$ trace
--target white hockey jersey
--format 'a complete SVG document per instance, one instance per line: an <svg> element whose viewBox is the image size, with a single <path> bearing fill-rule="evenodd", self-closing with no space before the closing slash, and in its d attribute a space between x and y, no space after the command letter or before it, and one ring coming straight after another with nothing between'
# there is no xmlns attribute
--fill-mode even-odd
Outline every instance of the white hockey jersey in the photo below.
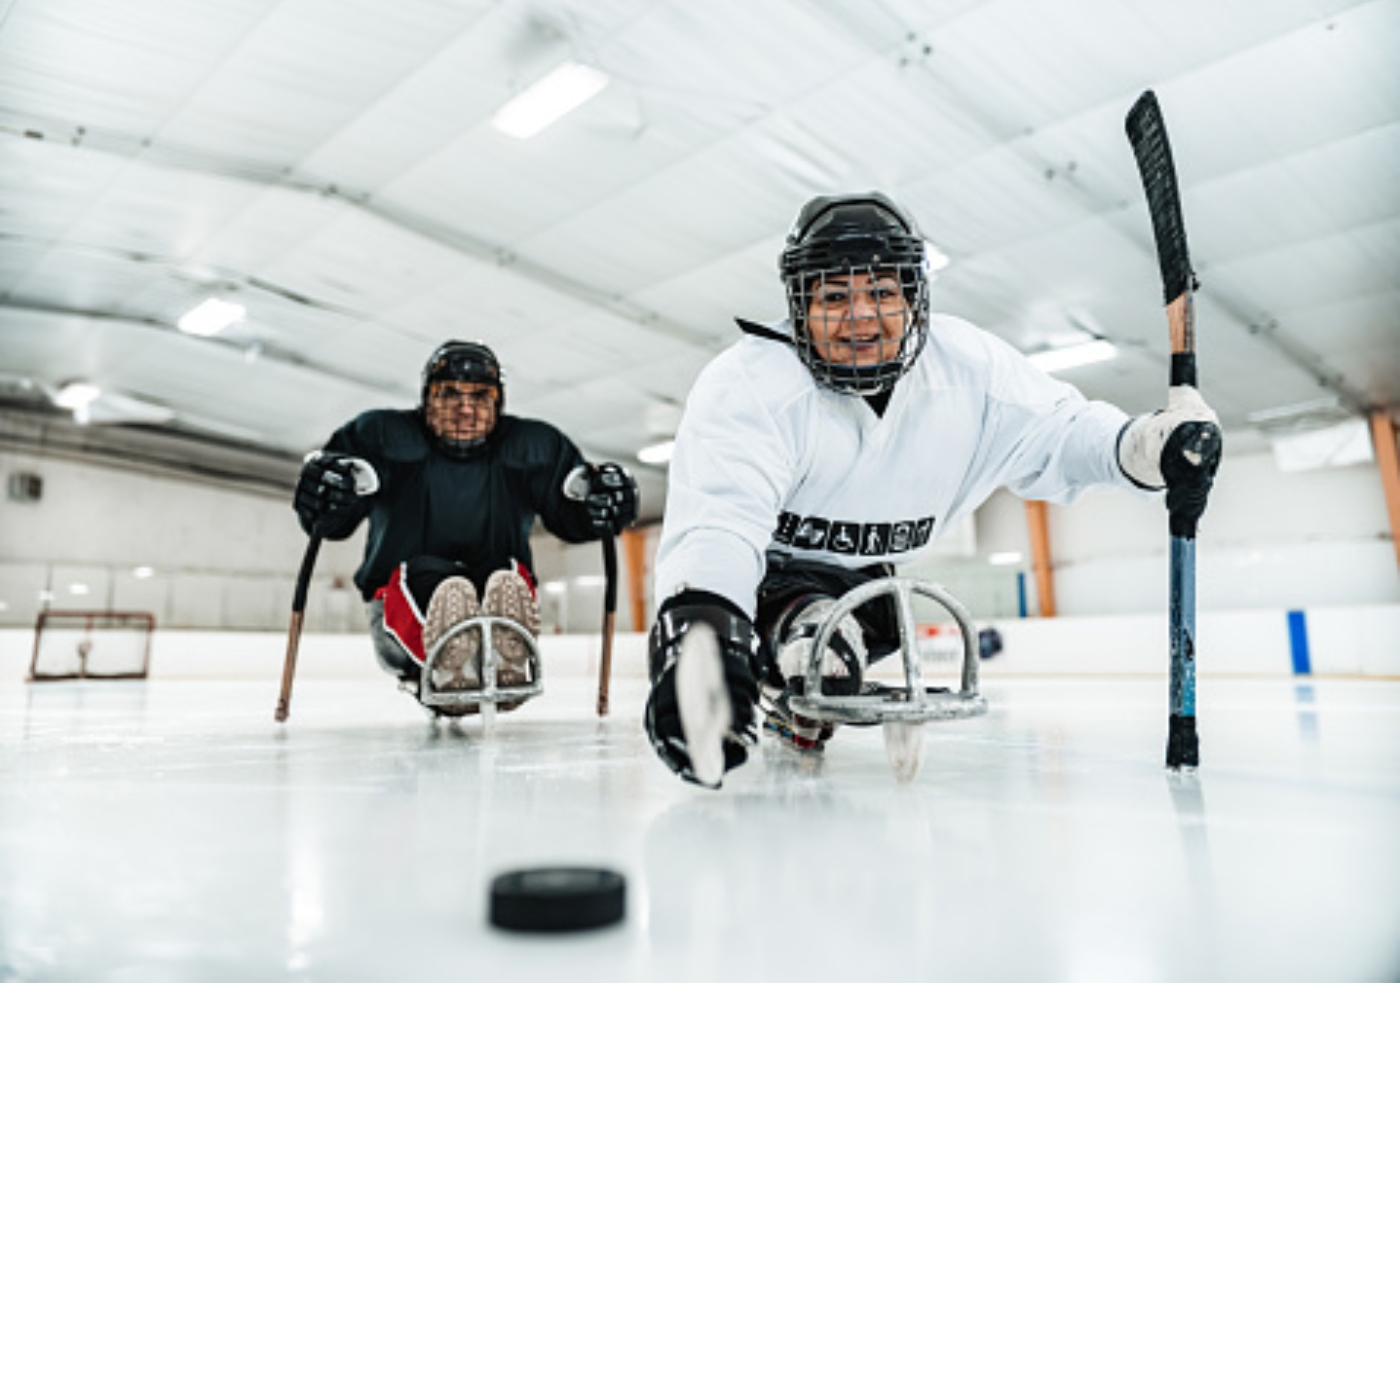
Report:
<svg viewBox="0 0 1400 1400"><path fill-rule="evenodd" d="M1005 342L960 319L935 314L924 352L896 385L883 417L859 398L820 387L789 345L749 335L708 364L690 393L670 464L666 514L657 558L656 599L661 602L686 588L720 593L752 618L769 548L857 568L916 554L1003 485L1020 496L1066 504L1090 486L1138 489L1118 469L1115 444L1128 415L1040 372Z"/></svg>

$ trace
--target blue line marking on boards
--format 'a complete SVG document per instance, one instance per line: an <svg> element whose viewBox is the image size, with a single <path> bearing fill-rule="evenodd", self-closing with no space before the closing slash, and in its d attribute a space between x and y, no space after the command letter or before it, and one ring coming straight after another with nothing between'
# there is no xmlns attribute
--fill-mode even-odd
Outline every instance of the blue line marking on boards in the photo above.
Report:
<svg viewBox="0 0 1400 1400"><path fill-rule="evenodd" d="M1297 675L1310 675L1312 672L1305 611L1293 610L1287 613L1293 673Z"/></svg>

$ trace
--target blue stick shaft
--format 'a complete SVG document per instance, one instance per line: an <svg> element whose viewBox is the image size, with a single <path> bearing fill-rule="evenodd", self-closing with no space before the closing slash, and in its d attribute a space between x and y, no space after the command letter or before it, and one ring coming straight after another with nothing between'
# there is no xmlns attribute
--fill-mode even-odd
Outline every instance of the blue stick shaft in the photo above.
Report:
<svg viewBox="0 0 1400 1400"><path fill-rule="evenodd" d="M1195 769L1199 766L1199 741L1196 728L1195 613L1195 537L1172 533L1171 545L1169 623L1170 627L1170 712L1166 764L1170 770Z"/></svg>
<svg viewBox="0 0 1400 1400"><path fill-rule="evenodd" d="M1195 627L1195 539L1172 535L1171 540L1170 567L1170 703L1172 715L1194 717L1196 710Z"/></svg>

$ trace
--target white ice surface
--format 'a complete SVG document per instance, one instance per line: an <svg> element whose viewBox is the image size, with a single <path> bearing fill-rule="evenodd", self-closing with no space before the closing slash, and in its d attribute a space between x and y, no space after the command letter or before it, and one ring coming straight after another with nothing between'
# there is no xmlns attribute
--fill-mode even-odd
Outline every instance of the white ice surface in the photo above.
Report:
<svg viewBox="0 0 1400 1400"><path fill-rule="evenodd" d="M594 716L592 683L580 676L547 683L546 695L512 715L436 727L412 701L380 679L299 681L289 724L272 723L275 685L261 680L0 686L0 978L27 980L449 981L1388 980L1400 975L1400 682L1201 681L1202 773L1187 778L1164 772L1165 692L1159 680L1007 680L986 684L990 715L929 727L922 773L912 787L895 784L877 730L843 730L819 764L762 750L717 793L681 784L653 757L639 724L645 689L635 677L615 682L609 718ZM486 921L488 880L504 868L557 863L614 866L628 877L629 915L616 927L568 937L505 934Z"/></svg>

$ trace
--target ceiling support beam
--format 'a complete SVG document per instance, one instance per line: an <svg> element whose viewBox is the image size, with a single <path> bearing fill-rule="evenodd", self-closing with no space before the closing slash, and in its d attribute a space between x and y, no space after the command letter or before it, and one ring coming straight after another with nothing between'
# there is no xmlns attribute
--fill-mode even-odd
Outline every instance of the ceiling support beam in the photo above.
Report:
<svg viewBox="0 0 1400 1400"><path fill-rule="evenodd" d="M299 463L298 454L183 431L166 426L77 425L67 413L0 406L0 452L39 462L48 457L110 469L130 471L147 476L193 480L290 501Z"/></svg>
<svg viewBox="0 0 1400 1400"><path fill-rule="evenodd" d="M1400 446L1397 442L1397 424L1387 410L1375 410L1370 415L1370 426L1375 453L1381 476L1386 501L1393 546L1400 567Z"/></svg>
<svg viewBox="0 0 1400 1400"><path fill-rule="evenodd" d="M402 391L402 386L386 380L377 380L336 368L275 346L259 345L255 356L250 355L248 344L221 336L192 338L169 322L149 316L122 313L91 306L48 302L23 298L10 298L3 303L7 309L39 316L66 317L76 320L108 323L180 337L192 351L195 345L208 347L211 353L232 354L245 361L258 358L319 374L381 393L397 395ZM150 402L169 407L164 402L152 398Z"/></svg>
<svg viewBox="0 0 1400 1400"><path fill-rule="evenodd" d="M45 140L57 146L92 151L121 160L185 171L249 186L258 191L278 189L355 211L390 227L448 249L472 261L514 275L592 309L597 310L688 347L716 354L728 344L728 332L712 333L697 329L628 299L518 254L509 248L470 234L452 223L430 217L407 206L384 201L369 191L356 191L299 174L287 168L249 161L226 160L213 153L83 128L75 132L24 130L0 123L0 136ZM237 273L230 278L242 284L255 280Z"/></svg>
<svg viewBox="0 0 1400 1400"><path fill-rule="evenodd" d="M1030 540L1033 570L1036 583L1039 616L1049 618L1057 615L1049 531L1047 502L1028 499L1025 503Z"/></svg>

